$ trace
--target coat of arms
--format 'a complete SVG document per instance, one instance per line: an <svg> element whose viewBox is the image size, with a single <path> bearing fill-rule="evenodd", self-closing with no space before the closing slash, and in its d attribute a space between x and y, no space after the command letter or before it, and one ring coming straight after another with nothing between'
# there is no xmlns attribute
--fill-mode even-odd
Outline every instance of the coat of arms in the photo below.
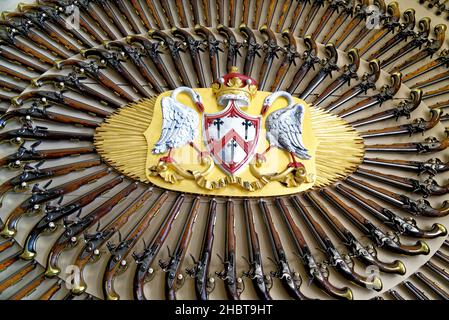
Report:
<svg viewBox="0 0 449 320"><path fill-rule="evenodd" d="M293 193L311 188L315 185L323 185L345 172L350 170L358 163L363 152L356 133L342 120L308 104L285 91L271 92L258 91L257 80L242 74L234 67L231 72L216 80L210 88L193 89L188 87L180 87L171 92L165 92L156 98L135 104L129 107L143 117L148 114L147 129L143 134L146 140L145 169L133 169L132 159L126 163L127 170L132 170L135 176L168 189L205 194L232 196L240 195L267 196ZM329 135L342 134L354 137L336 147ZM335 152L345 153L345 145L355 151L353 157L345 155L346 160L341 162ZM137 136L131 144L141 144ZM144 156L144 150L135 152ZM330 167L331 162L336 164L334 168Z"/></svg>

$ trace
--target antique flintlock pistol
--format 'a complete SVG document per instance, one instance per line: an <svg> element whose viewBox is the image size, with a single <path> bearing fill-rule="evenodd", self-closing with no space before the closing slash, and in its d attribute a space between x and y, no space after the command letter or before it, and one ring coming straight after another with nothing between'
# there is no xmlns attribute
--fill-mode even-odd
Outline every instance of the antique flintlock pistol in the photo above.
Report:
<svg viewBox="0 0 449 320"><path fill-rule="evenodd" d="M353 127L358 127L362 126L393 118L397 120L401 117L406 117L406 119L410 119L412 112L418 108L422 101L422 97L423 93L421 89L413 89L410 93L410 99L403 100L396 106L391 108L371 115L357 120L351 121L350 122Z"/></svg>
<svg viewBox="0 0 449 320"><path fill-rule="evenodd" d="M340 117L346 117L362 111L368 108L378 105L381 107L384 102L393 99L395 95L399 92L402 82L402 73L393 73L390 77L391 85L387 84L382 87L379 94L369 97L363 100L352 106L342 110L337 113Z"/></svg>
<svg viewBox="0 0 449 320"><path fill-rule="evenodd" d="M449 202L445 200L440 208L433 208L428 201L424 199L414 200L402 194L395 193L383 188L375 186L364 181L350 177L345 181L350 185L367 192L382 200L392 204L397 207L413 215L432 217L443 217L449 214Z"/></svg>
<svg viewBox="0 0 449 320"><path fill-rule="evenodd" d="M300 291L300 287L302 280L298 272L293 272L290 266L278 232L272 219L272 215L266 201L260 199L259 203L259 207L262 214L264 223L267 229L274 258L274 262L276 266L276 271L271 271L271 277L275 277L278 278L290 297L296 300L310 300Z"/></svg>
<svg viewBox="0 0 449 320"><path fill-rule="evenodd" d="M431 118L427 121L422 118L415 119L410 123L404 124L397 126L379 129L375 129L361 132L361 136L366 139L369 138L380 137L394 135L408 134L410 137L414 134L420 133L425 134L423 133L435 127L439 123L443 113L442 109L430 109Z"/></svg>
<svg viewBox="0 0 449 320"><path fill-rule="evenodd" d="M34 119L44 120L47 122L52 122L68 124L90 128L96 128L99 124L99 122L95 121L54 112L47 110L52 107L49 105L42 107L44 108L39 108L37 103L33 102L32 106L25 108L12 109L0 117L0 130L10 121L17 118L19 122L24 123L32 121Z"/></svg>
<svg viewBox="0 0 449 320"><path fill-rule="evenodd" d="M329 77L332 78L332 71L339 71L340 69L337 64L338 60L338 53L335 47L332 43L328 43L325 47L325 51L327 56L326 58L320 61L321 69L309 83L306 88L299 94L299 98L304 100L307 99L310 94L314 92L315 89Z"/></svg>
<svg viewBox="0 0 449 320"><path fill-rule="evenodd" d="M141 58L144 55L141 48L138 48L127 43L123 41L111 41L104 45L106 49L114 48L121 51L119 52L131 61L139 72L143 77L145 79L149 82L152 88L158 93L164 92L164 90L158 81L157 81L149 67Z"/></svg>
<svg viewBox="0 0 449 320"><path fill-rule="evenodd" d="M416 255L418 251L422 253L429 247L424 242L420 241L413 245L405 245L400 242L400 238L393 232L385 232L368 219L363 216L351 206L348 203L348 202L334 193L327 190L323 190L319 193L346 217L355 226L364 234L370 238L374 242L376 246L380 247L392 252L407 255ZM398 260L392 263L396 273L402 275L406 273L405 265ZM372 247L369 251L376 248Z"/></svg>
<svg viewBox="0 0 449 320"><path fill-rule="evenodd" d="M423 174L427 174L431 177L433 177L439 173L449 171L449 162L444 163L444 162L437 158L433 158L426 161L395 160L376 158L366 158L365 156L364 163L365 164L376 166L383 166L392 168L398 170L398 169L402 170L413 171L419 175Z"/></svg>
<svg viewBox="0 0 449 320"><path fill-rule="evenodd" d="M25 164L29 162L35 161L39 161L53 159L57 159L68 156L73 157L80 155L89 154L94 153L95 150L93 146L82 147L74 148L54 149L44 150L35 150L43 141L37 141L28 147L20 146L17 152L0 159L0 167L8 166L11 169L17 169L21 168Z"/></svg>
<svg viewBox="0 0 449 320"><path fill-rule="evenodd" d="M43 107L47 106L51 103L65 107L69 106L68 107L97 116L102 117L108 117L111 112L84 102L77 99L72 98L67 95L64 95L64 90L56 92L52 91L34 90L36 91L29 91L21 93L19 96L13 98L11 102L13 105L18 107L23 105L27 101L31 100L34 101L38 100ZM114 103L118 106L122 105L117 102Z"/></svg>
<svg viewBox="0 0 449 320"><path fill-rule="evenodd" d="M280 212L288 228L290 235L294 242L299 255L309 276L310 281L315 283L319 288L332 297L339 299L353 300L353 294L351 289L347 287L339 288L329 282L329 271L326 265L318 263L312 253L309 246L304 237L301 231L293 219L289 210L282 199L278 198L276 201L276 205Z"/></svg>
<svg viewBox="0 0 449 320"><path fill-rule="evenodd" d="M166 240L173 225L180 211L180 209L184 201L185 196L184 194L180 194L175 201L171 208L149 245L145 247L144 251L140 253L133 253L133 257L136 259L137 267L134 277L133 284L133 292L135 300L146 300L144 292L144 286L146 282L151 280L155 273L154 269L152 266L157 255Z"/></svg>
<svg viewBox="0 0 449 320"><path fill-rule="evenodd" d="M278 45L276 36L272 30L266 25L262 25L259 30L262 34L266 35L267 39L264 43L262 48L265 53L262 64L260 70L258 79L259 81L259 88L264 89L266 85L267 79L272 67L274 60L274 58L278 59L278 52L281 51L281 47Z"/></svg>
<svg viewBox="0 0 449 320"><path fill-rule="evenodd" d="M58 221L62 219L67 222L68 216L78 212L78 216L79 216L83 207L92 202L100 195L108 191L115 186L122 182L124 178L120 176L112 179L96 188L85 195L77 198L61 206L61 202L68 188L64 189L55 187L52 191L52 198L48 200L50 192L44 193L42 194L48 197L44 200L48 201L56 199L59 195L60 198L56 205L46 204L45 209L44 216L37 222L29 233L26 239L24 249L20 257L26 260L32 260L36 254L36 245L38 238L46 232L50 233L56 230ZM37 194L38 201L35 202L38 204L43 204L44 202L40 200L45 198L40 194ZM106 174L110 174L110 170L105 170ZM96 175L99 175L104 172L100 172ZM79 180L75 180L75 182L79 182ZM67 186L72 188L72 185Z"/></svg>
<svg viewBox="0 0 449 320"><path fill-rule="evenodd" d="M220 272L216 272L217 276L224 281L226 291L227 295L230 300L240 300L240 295L244 289L243 284L244 286L243 280L239 277L237 277L236 260L236 245L234 211L234 203L232 199L228 199L226 203L226 220L225 243L225 255L223 259L219 256L222 261L224 268L224 270Z"/></svg>
<svg viewBox="0 0 449 320"><path fill-rule="evenodd" d="M271 277L265 274L263 269L262 258L258 234L255 229L253 212L251 206L250 200L244 199L243 204L248 243L248 259L246 259L250 268L248 271L243 273L243 276L251 279L257 295L261 300L273 300L269 292L272 286Z"/></svg>
<svg viewBox="0 0 449 320"><path fill-rule="evenodd" d="M335 188L338 192L354 202L388 226L401 234L405 234L405 235L418 238L431 239L446 235L447 231L445 227L438 223L434 223L430 229L424 230L418 227L414 218L403 218L399 216L391 210L385 208L385 207L378 203L361 195L352 189L340 184Z"/></svg>
<svg viewBox="0 0 449 320"><path fill-rule="evenodd" d="M213 198L210 202L207 220L199 260L197 261L192 257L194 264L194 268L187 268L186 271L191 277L195 279L195 289L196 295L199 300L209 300L209 294L215 289L215 279L211 277L209 272L215 235L214 236L217 213L217 202Z"/></svg>
<svg viewBox="0 0 449 320"><path fill-rule="evenodd" d="M83 217L70 223L64 222L64 231L54 243L47 257L47 265L45 275L48 277L53 277L61 273L61 271L58 266L59 258L62 252L77 245L80 237L83 232L99 222L101 218L102 218L112 211L114 207L122 201L132 192L137 188L138 182L130 184L114 195L106 201Z"/></svg>
<svg viewBox="0 0 449 320"><path fill-rule="evenodd" d="M381 272L401 274L405 271L405 266L401 261L385 262L378 259L376 250L370 246L365 247L359 242L354 234L342 224L338 218L331 213L318 198L317 196L311 193L307 193L304 197L311 203L316 210L326 221L332 229L338 236L353 255L364 264L368 266L372 265L378 267Z"/></svg>
<svg viewBox="0 0 449 320"><path fill-rule="evenodd" d="M119 243L115 245L109 242L107 243L107 247L111 254L109 259L102 280L104 297L108 300L119 300L120 298L114 287L115 278L127 270L128 266L127 259L134 247L141 238L150 225L154 217L159 213L161 208L167 200L168 196L168 192L163 192L158 198L142 218L135 224L133 228L123 240L120 239Z"/></svg>
<svg viewBox="0 0 449 320"><path fill-rule="evenodd" d="M200 197L196 197L193 201L192 206L185 222L184 227L176 245L174 252L169 254L169 259L165 261L160 260L159 264L163 271L166 272L165 285L165 295L168 300L176 300L176 291L184 284L185 278L183 274L182 266L193 232L193 228L199 211L200 201Z"/></svg>
<svg viewBox="0 0 449 320"><path fill-rule="evenodd" d="M130 204L116 216L113 220L100 230L97 228L96 232L92 234L84 233L85 245L78 255L73 264L74 265L79 268L79 283L74 285L71 289L72 294L79 295L86 291L87 285L85 281L84 282L83 272L86 265L90 263L94 263L98 261L102 254L101 248L113 235L119 231L121 227L127 223L132 215L136 213L153 194L153 188L151 187L142 193Z"/></svg>
<svg viewBox="0 0 449 320"><path fill-rule="evenodd" d="M242 55L239 50L242 46L242 43L238 42L233 31L228 27L221 25L217 25L217 31L225 37L224 43L227 50L227 57L226 61L227 71L231 73L233 67L237 65L237 58Z"/></svg>
<svg viewBox="0 0 449 320"><path fill-rule="evenodd" d="M348 56L350 60L350 63L346 65L342 68L343 73L338 77L322 91L312 103L317 106L322 103L330 96L342 87L346 82L349 86L352 79L359 79L357 72L360 66L360 57L357 49L352 49L348 52Z"/></svg>
<svg viewBox="0 0 449 320"><path fill-rule="evenodd" d="M378 291L382 291L382 282L380 278L376 276L368 278L357 273L354 269L354 260L348 255L343 255L338 251L329 237L324 230L312 216L309 210L305 206L303 202L296 196L291 198L292 203L299 215L304 221L316 240L329 258L331 264L342 276L360 286L372 289Z"/></svg>
<svg viewBox="0 0 449 320"><path fill-rule="evenodd" d="M0 185L0 206L1 208L2 200L6 193L12 190L15 192L21 192L27 189L30 183L60 176L92 167L98 166L102 163L100 159L94 159L90 160L86 160L78 162L74 162L63 165L53 167L39 168L44 164L45 160L38 163L34 166L29 165L25 165L22 173L6 181Z"/></svg>

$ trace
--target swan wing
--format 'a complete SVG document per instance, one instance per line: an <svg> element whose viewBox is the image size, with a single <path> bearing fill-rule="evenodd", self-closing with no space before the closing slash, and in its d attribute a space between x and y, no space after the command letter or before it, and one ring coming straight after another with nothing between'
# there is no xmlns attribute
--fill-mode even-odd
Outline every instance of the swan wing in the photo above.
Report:
<svg viewBox="0 0 449 320"><path fill-rule="evenodd" d="M267 138L270 142L271 145L279 147L289 152L293 152L298 157L302 159L310 159L310 154L309 156L308 151L304 146L302 135L302 124L304 116L304 108L301 104L297 104L274 112L267 119L266 125L267 133Z"/></svg>
<svg viewBox="0 0 449 320"><path fill-rule="evenodd" d="M192 109L175 100L170 97L165 97L161 100L163 120L161 134L159 140L155 145L153 151L154 154L161 154L167 152L169 149L181 147L189 143L194 141L198 133L199 118L197 113Z"/></svg>

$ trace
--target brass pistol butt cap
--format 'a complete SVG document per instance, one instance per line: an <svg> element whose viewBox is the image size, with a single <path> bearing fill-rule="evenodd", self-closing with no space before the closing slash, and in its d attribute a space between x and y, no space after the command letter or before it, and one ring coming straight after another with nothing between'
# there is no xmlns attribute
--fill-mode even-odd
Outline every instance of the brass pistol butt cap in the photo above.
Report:
<svg viewBox="0 0 449 320"><path fill-rule="evenodd" d="M16 233L16 231L8 228L7 224L5 224L5 225L0 233L0 236L7 239L10 239L14 237Z"/></svg>
<svg viewBox="0 0 449 320"><path fill-rule="evenodd" d="M105 295L105 299L107 300L111 300L115 301L120 300L120 296L114 292L113 292L110 290L106 290Z"/></svg>
<svg viewBox="0 0 449 320"><path fill-rule="evenodd" d="M447 230L445 226L439 223L434 223L432 227L433 235L436 237L446 236L447 234ZM441 113L443 111L440 109L438 109ZM435 110L437 109L431 109L433 110L431 111Z"/></svg>
<svg viewBox="0 0 449 320"><path fill-rule="evenodd" d="M45 272L45 276L52 278L60 274L61 270L59 268L49 265L46 270Z"/></svg>
<svg viewBox="0 0 449 320"><path fill-rule="evenodd" d="M24 250L20 256L22 259L27 260L32 260L36 255L36 253L32 252L29 251L26 246L25 246Z"/></svg>
<svg viewBox="0 0 449 320"><path fill-rule="evenodd" d="M379 292L380 291L383 289L383 284L381 278L376 276L373 280L371 284L370 284L372 289Z"/></svg>
<svg viewBox="0 0 449 320"><path fill-rule="evenodd" d="M405 275L407 270L405 265L402 261L398 260L396 260L392 263L393 265L390 270L389 270L386 272L393 273L400 275Z"/></svg>
<svg viewBox="0 0 449 320"><path fill-rule="evenodd" d="M239 29L246 28L247 27L245 23L241 23L239 26Z"/></svg>
<svg viewBox="0 0 449 320"><path fill-rule="evenodd" d="M75 295L80 295L86 291L87 287L85 284L86 283L78 283L80 284L75 284L71 289L71 293Z"/></svg>
<svg viewBox="0 0 449 320"><path fill-rule="evenodd" d="M335 294L343 299L349 300L353 300L354 298L353 293L351 289L347 287L344 287L342 290L344 291Z"/></svg>
<svg viewBox="0 0 449 320"><path fill-rule="evenodd" d="M430 249L427 243L423 241L418 241L417 244L421 247L418 250L419 253L426 255L428 255L430 251Z"/></svg>

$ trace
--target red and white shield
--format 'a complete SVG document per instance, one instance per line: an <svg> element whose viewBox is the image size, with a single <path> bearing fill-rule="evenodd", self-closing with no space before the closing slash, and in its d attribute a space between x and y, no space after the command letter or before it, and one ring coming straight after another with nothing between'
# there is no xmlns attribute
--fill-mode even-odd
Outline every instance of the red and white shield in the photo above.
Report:
<svg viewBox="0 0 449 320"><path fill-rule="evenodd" d="M236 174L240 169L244 168L253 157L257 148L262 118L249 115L245 113L235 106L232 101L224 111L216 114L203 114L203 134L206 145L215 163L224 171L232 175Z"/></svg>

